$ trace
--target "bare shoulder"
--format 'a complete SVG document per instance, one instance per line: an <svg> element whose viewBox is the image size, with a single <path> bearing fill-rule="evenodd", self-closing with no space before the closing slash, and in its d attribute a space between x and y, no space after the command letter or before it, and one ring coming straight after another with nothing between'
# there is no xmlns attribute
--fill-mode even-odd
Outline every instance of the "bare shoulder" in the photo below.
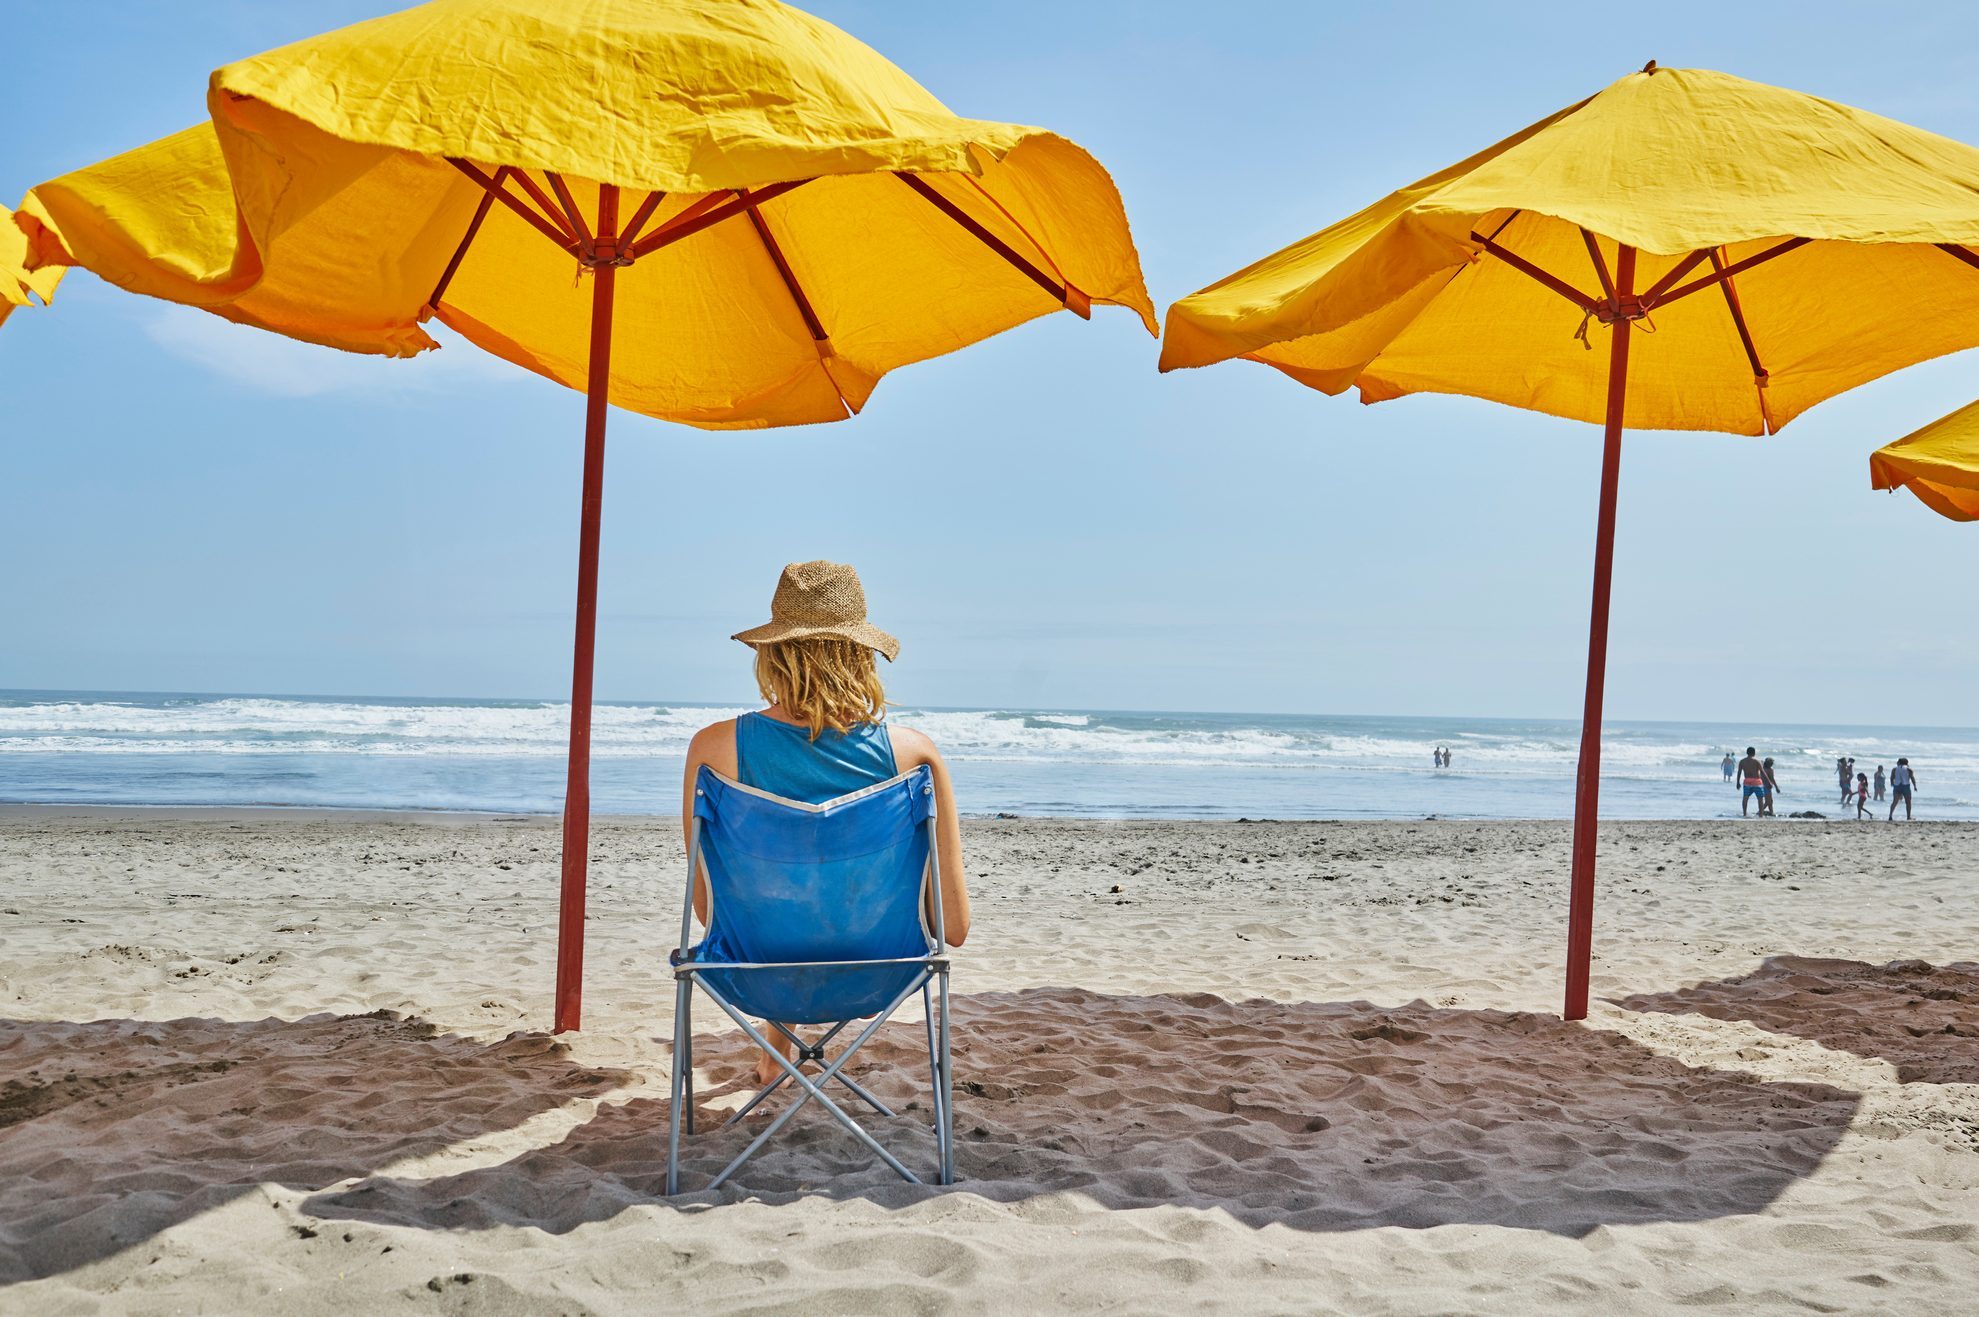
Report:
<svg viewBox="0 0 1979 1317"><path fill-rule="evenodd" d="M690 742L687 755L689 766L705 763L720 772L733 775L736 765L736 719L730 718L709 725L696 732Z"/></svg>
<svg viewBox="0 0 1979 1317"><path fill-rule="evenodd" d="M889 735L893 747L896 765L902 771L925 764L941 764L941 757L933 741L923 733L913 728L889 724Z"/></svg>
<svg viewBox="0 0 1979 1317"><path fill-rule="evenodd" d="M735 735L736 719L730 718L703 727L693 735L690 745L690 752L706 750L724 743L733 744Z"/></svg>

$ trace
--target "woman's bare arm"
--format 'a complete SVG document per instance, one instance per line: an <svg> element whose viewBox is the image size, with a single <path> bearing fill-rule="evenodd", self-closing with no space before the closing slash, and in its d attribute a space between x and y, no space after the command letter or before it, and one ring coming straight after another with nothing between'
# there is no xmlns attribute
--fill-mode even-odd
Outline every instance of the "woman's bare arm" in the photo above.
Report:
<svg viewBox="0 0 1979 1317"><path fill-rule="evenodd" d="M701 729L690 742L684 771L682 816L683 846L691 836L694 814L696 781L699 768L704 764L732 779L737 776L735 722L731 719ZM708 897L705 875L697 869L695 876L694 907L697 919L706 928L708 916Z"/></svg>
<svg viewBox="0 0 1979 1317"><path fill-rule="evenodd" d="M950 946L961 947L966 939L971 923L970 903L963 859L959 816L955 806L952 781L945 763L930 738L910 728L894 727L890 730L897 767L903 772L924 764L931 768L936 798L936 838L945 940Z"/></svg>

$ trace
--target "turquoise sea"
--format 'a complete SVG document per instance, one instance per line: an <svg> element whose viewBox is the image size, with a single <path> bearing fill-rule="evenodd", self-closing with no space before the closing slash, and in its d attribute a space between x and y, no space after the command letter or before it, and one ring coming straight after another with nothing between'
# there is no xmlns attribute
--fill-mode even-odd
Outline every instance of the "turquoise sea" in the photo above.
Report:
<svg viewBox="0 0 1979 1317"><path fill-rule="evenodd" d="M961 807L969 813L1178 818L1563 818L1570 815L1577 723L1543 720L900 708L891 716L930 733L953 763ZM0 802L182 805L268 805L544 812L561 808L568 707L559 702L144 693L0 691ZM1601 813L1612 818L1711 818L1737 815L1737 794L1720 780L1719 756L1752 743L1778 760L1782 809L1838 813L1834 758L1852 753L1866 771L1905 754L1918 771L1920 817L1979 820L1979 729L1617 722L1606 727ZM612 703L597 706L594 722L594 805L600 812L651 813L676 809L683 750L694 729L737 710L688 704ZM1430 766L1437 745L1453 748L1451 769Z"/></svg>

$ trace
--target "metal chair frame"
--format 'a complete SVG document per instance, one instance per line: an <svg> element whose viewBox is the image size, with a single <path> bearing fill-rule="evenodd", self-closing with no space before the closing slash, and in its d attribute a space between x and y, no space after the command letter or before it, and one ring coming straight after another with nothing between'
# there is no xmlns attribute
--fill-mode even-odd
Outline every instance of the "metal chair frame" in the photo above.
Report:
<svg viewBox="0 0 1979 1317"><path fill-rule="evenodd" d="M696 987L712 1000L754 1044L775 1058L782 1073L755 1093L721 1128L736 1124L789 1081L799 1093L705 1188L717 1189L813 1099L905 1181L925 1183L830 1097L824 1087L835 1082L883 1116L896 1114L842 1069L916 991L923 1001L934 1113L938 1185L955 1183L949 997L950 963L945 951L936 812L931 804L916 827L928 829L928 862L923 880L924 906L932 915L927 955L884 959L760 963L702 962L692 959L696 879L704 873L700 816L692 818L688 846L689 863L678 948L670 955L676 989L666 1194L678 1194L680 1136L694 1133L692 1004ZM784 1025L771 1020L769 1027L797 1046L795 1059L784 1056L746 1014L703 976L710 971L729 973L768 970L857 968L886 965L919 966L921 972L834 1057L828 1060L824 1049L856 1020L836 1021L812 1044ZM848 796L814 805L783 800L794 808L821 813ZM924 770L916 768L865 790L880 791ZM715 773L724 783L758 795L766 794ZM806 1065L819 1068L815 1079L803 1073Z"/></svg>

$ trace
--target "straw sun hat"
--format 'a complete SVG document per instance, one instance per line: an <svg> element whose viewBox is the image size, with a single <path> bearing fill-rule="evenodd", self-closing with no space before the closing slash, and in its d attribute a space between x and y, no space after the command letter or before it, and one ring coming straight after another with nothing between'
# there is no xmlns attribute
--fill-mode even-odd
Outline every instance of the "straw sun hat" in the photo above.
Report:
<svg viewBox="0 0 1979 1317"><path fill-rule="evenodd" d="M842 638L869 647L893 661L901 648L897 639L867 622L866 598L856 571L848 565L819 560L786 565L773 595L771 622L735 634L732 638L751 646L814 637Z"/></svg>

